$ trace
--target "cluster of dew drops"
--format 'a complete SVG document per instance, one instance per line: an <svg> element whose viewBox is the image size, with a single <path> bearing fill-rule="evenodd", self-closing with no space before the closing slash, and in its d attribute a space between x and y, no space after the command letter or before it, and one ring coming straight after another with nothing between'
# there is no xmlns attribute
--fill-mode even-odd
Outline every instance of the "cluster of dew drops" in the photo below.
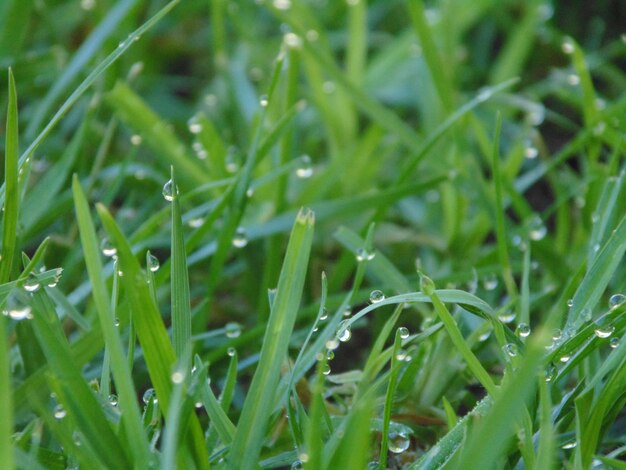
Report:
<svg viewBox="0 0 626 470"><path fill-rule="evenodd" d="M23 295L16 290L12 290L9 294L6 299L2 314L12 320L16 321L29 320L33 318L31 306L22 299ZM33 294L41 289L42 284L37 275L31 272L24 281L22 287L25 294ZM46 285L50 288L56 287L63 273L63 268L55 268L53 277ZM40 270L45 272L45 267Z"/></svg>

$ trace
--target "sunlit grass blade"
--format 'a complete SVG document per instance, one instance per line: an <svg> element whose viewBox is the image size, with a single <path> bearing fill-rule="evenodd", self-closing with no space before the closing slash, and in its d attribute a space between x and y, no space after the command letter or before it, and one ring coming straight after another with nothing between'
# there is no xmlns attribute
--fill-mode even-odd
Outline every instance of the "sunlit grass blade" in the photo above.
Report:
<svg viewBox="0 0 626 470"><path fill-rule="evenodd" d="M111 309L100 257L99 244L86 197L79 183L78 177L74 174L73 183L73 194L84 257L92 287L93 296L98 314L108 353L111 359L110 364L119 398L119 406L124 416L122 422L126 428L126 433L135 462L150 462L149 448L147 438L141 425L141 414L136 399L136 392L131 373L123 348L121 340L114 323L114 316Z"/></svg>
<svg viewBox="0 0 626 470"><path fill-rule="evenodd" d="M309 211L302 210L296 219L287 250L277 289L277 295L273 304L268 322L258 365L239 419L235 436L229 454L229 464L235 468L248 469L254 468L263 442L263 437L280 377L280 367L287 351L288 339L292 332L301 298L313 236L314 215Z"/></svg>
<svg viewBox="0 0 626 470"><path fill-rule="evenodd" d="M191 314L189 284L181 211L178 195L178 189L173 166L171 172L172 198L172 213L171 220L172 224L171 245L172 260L171 267L171 299L172 333L173 345L177 358L190 357L191 353Z"/></svg>

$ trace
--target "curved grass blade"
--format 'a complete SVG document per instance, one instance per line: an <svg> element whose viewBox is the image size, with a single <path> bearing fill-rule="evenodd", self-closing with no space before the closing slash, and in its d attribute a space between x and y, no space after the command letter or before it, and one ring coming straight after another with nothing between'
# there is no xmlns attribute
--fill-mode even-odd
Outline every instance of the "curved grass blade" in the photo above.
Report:
<svg viewBox="0 0 626 470"><path fill-rule="evenodd" d="M263 342L259 362L250 387L247 398L244 404L230 451L228 460L231 468L252 469L256 468L258 458L263 442L265 430L272 409L272 405L280 378L280 366L287 352L288 340L293 329L302 294L312 242L314 219L313 213L307 210L302 210L297 217L292 231L278 285L277 294L272 307Z"/></svg>
<svg viewBox="0 0 626 470"><path fill-rule="evenodd" d="M136 393L130 369L123 348L121 340L114 323L114 316L111 309L102 267L98 240L86 197L80 185L77 175L74 175L72 186L80 236L95 303L110 360L110 365L115 381L116 389L119 396L119 406L122 411L123 416L122 420L134 459L137 465L151 461L148 441L142 425L141 414L136 399Z"/></svg>

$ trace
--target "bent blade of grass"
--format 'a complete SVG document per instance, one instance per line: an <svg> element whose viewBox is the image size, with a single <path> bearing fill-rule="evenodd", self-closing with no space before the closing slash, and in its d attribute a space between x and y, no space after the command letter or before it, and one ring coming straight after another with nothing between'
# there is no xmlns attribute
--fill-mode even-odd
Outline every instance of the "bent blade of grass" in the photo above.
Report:
<svg viewBox="0 0 626 470"><path fill-rule="evenodd" d="M573 304L568 313L567 323L567 327L575 327L584 321L584 314L582 313L594 308L608 285L616 270L622 262L626 248L626 217L624 217L619 224L597 256L585 275L573 298Z"/></svg>
<svg viewBox="0 0 626 470"><path fill-rule="evenodd" d="M272 404L280 378L281 364L287 352L288 344L294 325L302 294L313 237L314 214L307 210L302 210L297 217L291 234L278 284L277 292L266 329L258 365L242 410L228 458L229 465L235 468L248 469L256 468L256 464L264 439L265 431L272 408Z"/></svg>
<svg viewBox="0 0 626 470"><path fill-rule="evenodd" d="M122 420L134 459L136 464L150 462L149 444L142 425L141 414L136 398L136 393L130 368L123 349L122 342L114 323L114 315L111 309L102 266L98 240L86 197L80 185L77 175L74 175L72 188L74 197L74 202L87 271L91 282L94 301L110 359L110 366L115 380L116 390L119 396L119 406L123 416Z"/></svg>
<svg viewBox="0 0 626 470"><path fill-rule="evenodd" d="M171 270L171 300L172 334L174 350L179 361L184 357L191 357L191 313L189 284L182 219L177 187L173 166L171 172L172 192L171 235L171 251L172 255Z"/></svg>
<svg viewBox="0 0 626 470"><path fill-rule="evenodd" d="M466 343L465 340L454 319L437 294L432 280L421 273L420 276L422 290L431 300L435 311L445 327L452 342L466 362L470 370L490 395L494 396L496 392L496 388L495 384L488 373Z"/></svg>
<svg viewBox="0 0 626 470"><path fill-rule="evenodd" d="M0 284L4 284L9 280L14 254L16 250L16 236L19 205L18 172L18 131L17 98L15 83L12 71L9 68L9 100L6 130L5 153L5 179L6 195L3 214L3 239L1 252L0 273ZM0 461L10 469L14 467L14 459L12 445L13 423L13 406L11 396L11 377L10 354L6 333L6 319L4 315L0 315L0 357L0 415L4 416L0 421Z"/></svg>
<svg viewBox="0 0 626 470"><path fill-rule="evenodd" d="M97 210L100 218L111 239L118 251L118 259L124 275L121 279L133 313L133 324L140 342L150 377L159 401L165 411L169 407L172 385L170 378L171 370L175 362L175 353L169 340L165 327L146 281L146 277L132 251L128 241L110 214L104 206L97 204ZM191 417L189 427L188 442L194 452L196 464L204 469L208 464L208 457L201 428L196 416Z"/></svg>
<svg viewBox="0 0 626 470"><path fill-rule="evenodd" d="M103 44L118 28L120 24L131 9L137 2L137 0L122 0L109 10L106 16L102 21L93 31L72 57L68 64L64 67L61 75L38 105L37 110L29 121L29 125L25 133L28 139L32 138L51 108L59 97L86 66L89 62L99 50Z"/></svg>

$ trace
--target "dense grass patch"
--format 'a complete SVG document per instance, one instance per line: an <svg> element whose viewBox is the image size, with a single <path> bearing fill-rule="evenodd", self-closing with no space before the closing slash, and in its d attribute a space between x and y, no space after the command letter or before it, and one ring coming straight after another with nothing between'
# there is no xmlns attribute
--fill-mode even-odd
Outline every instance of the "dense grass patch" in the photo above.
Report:
<svg viewBox="0 0 626 470"><path fill-rule="evenodd" d="M394 468L625 468L626 304L626 196L624 166L626 123L626 44L619 6L578 6L532 2L262 0L257 2L104 0L60 1L6 0L0 4L0 43L3 168L0 286L0 456L1 468L328 468L333 469Z"/></svg>

